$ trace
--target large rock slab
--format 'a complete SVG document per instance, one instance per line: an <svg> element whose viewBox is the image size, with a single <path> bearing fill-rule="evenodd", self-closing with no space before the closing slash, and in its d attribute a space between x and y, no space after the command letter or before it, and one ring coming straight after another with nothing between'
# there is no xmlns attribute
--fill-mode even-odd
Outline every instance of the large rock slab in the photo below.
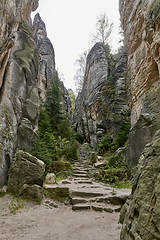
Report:
<svg viewBox="0 0 160 240"><path fill-rule="evenodd" d="M45 171L45 164L41 161L30 154L19 150L16 154L14 160L11 165L9 172L8 185L8 191L13 193L16 194L21 195L24 191L29 193L28 187L31 186L32 190L34 185L42 186L43 184L44 175Z"/></svg>

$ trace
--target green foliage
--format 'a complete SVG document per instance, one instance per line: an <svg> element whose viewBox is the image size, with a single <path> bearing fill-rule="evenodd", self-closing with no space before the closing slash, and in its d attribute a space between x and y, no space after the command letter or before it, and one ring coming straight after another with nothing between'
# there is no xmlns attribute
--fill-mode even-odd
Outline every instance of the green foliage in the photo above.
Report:
<svg viewBox="0 0 160 240"><path fill-rule="evenodd" d="M99 153L103 154L107 151L111 149L113 143L113 139L112 138L109 134L105 134L102 138L100 142L98 147L99 149Z"/></svg>
<svg viewBox="0 0 160 240"><path fill-rule="evenodd" d="M41 106L40 112L39 123L38 133L37 140L35 144L35 148L32 154L43 161L46 165L46 171L51 170L51 166L54 161L58 161L62 158L65 158L66 161L72 161L78 158L77 153L78 143L75 138L74 133L70 125L69 121L65 115L62 110L61 101L61 92L60 90L58 76L56 75L52 82L50 87L47 92L47 97L44 106Z"/></svg>
<svg viewBox="0 0 160 240"><path fill-rule="evenodd" d="M66 170L72 169L72 168L71 164L67 161L60 160L58 161L52 161L50 169L51 172L55 172L55 173Z"/></svg>
<svg viewBox="0 0 160 240"><path fill-rule="evenodd" d="M116 55L115 55L111 53L111 49L108 43L107 45L106 43L105 48L106 54L108 62L108 74L107 83L112 84L113 86L114 82L115 66L117 62L116 59Z"/></svg>
<svg viewBox="0 0 160 240"><path fill-rule="evenodd" d="M103 42L101 43L105 44L109 41L108 40L113 28L113 23L110 23L108 18L106 14L104 13L100 15L99 15L97 19L96 28L96 32L93 36L93 41L94 43L99 42Z"/></svg>
<svg viewBox="0 0 160 240"><path fill-rule="evenodd" d="M126 167L126 164L120 156L116 153L109 153L104 156L104 160L106 161L107 165L107 167L112 168L119 168Z"/></svg>
<svg viewBox="0 0 160 240"><path fill-rule="evenodd" d="M5 196L6 192L1 192L0 190L0 198Z"/></svg>
<svg viewBox="0 0 160 240"><path fill-rule="evenodd" d="M72 107L72 111L74 111L75 107L75 95L72 89L68 89L70 100L71 98Z"/></svg>
<svg viewBox="0 0 160 240"><path fill-rule="evenodd" d="M124 124L123 124L118 132L115 140L115 144L114 149L117 149L123 146L124 146L124 145L128 139L128 136L130 128L130 124L128 123Z"/></svg>
<svg viewBox="0 0 160 240"><path fill-rule="evenodd" d="M85 140L84 137L84 135L80 132L75 132L75 136L74 134L76 140L81 144L83 144Z"/></svg>
<svg viewBox="0 0 160 240"><path fill-rule="evenodd" d="M73 174L73 170L71 169L67 170L64 170L60 171L57 173L56 174L56 182L63 181L61 180L66 180L67 178Z"/></svg>
<svg viewBox="0 0 160 240"><path fill-rule="evenodd" d="M109 168L107 169L103 168L101 169L100 169L98 173L96 175L96 180L111 184L113 184L114 182L114 184L119 182L122 181L128 180L127 172L126 169L122 168Z"/></svg>

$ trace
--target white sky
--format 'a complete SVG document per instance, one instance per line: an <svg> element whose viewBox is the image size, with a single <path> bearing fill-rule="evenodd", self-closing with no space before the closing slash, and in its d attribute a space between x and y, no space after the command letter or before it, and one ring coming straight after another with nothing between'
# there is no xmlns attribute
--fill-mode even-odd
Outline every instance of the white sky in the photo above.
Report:
<svg viewBox="0 0 160 240"><path fill-rule="evenodd" d="M101 14L105 12L109 18L110 21L114 23L114 27L112 32L110 44L114 50L118 48L118 43L120 38L119 34L119 30L120 22L119 17L118 4L119 0L53 0L39 0L39 7L36 13L39 12L43 21L45 22L47 30L48 36L52 43L55 51L56 68L64 75L64 83L67 88L71 88L75 91L75 84L73 80L76 68L75 61L81 53L91 47L91 35L95 32L95 28L97 17Z"/></svg>

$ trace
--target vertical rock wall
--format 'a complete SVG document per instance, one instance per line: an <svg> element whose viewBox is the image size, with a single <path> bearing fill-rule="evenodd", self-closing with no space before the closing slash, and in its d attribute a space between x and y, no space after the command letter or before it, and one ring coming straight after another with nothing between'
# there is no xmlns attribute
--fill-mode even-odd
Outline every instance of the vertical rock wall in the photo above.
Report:
<svg viewBox="0 0 160 240"><path fill-rule="evenodd" d="M108 76L109 69L107 55L106 50L102 43L96 43L89 53L87 58L86 69L84 80L83 88L76 99L76 103L73 121L76 129L82 132L86 139L90 143L92 147L96 148L101 137L106 133L110 135L114 138L120 128L126 121L128 110L126 92L125 76L126 68L126 63L127 59L124 50L122 49L118 56L117 63L114 70L114 77L110 80Z"/></svg>
<svg viewBox="0 0 160 240"><path fill-rule="evenodd" d="M7 179L7 171L17 147L27 151L31 151L35 137L35 133L37 125L39 105L38 86L38 53L32 32L31 21L30 17L31 11L35 10L38 6L38 0L1 0L0 3L0 48L0 186L4 185Z"/></svg>
<svg viewBox="0 0 160 240"><path fill-rule="evenodd" d="M34 33L39 54L39 82L38 87L39 85L39 91L41 102L45 102L47 89L50 87L51 83L54 79L58 77L58 74L55 67L55 55L53 46L51 42L47 36L47 33L45 24L42 20L39 14L36 14L34 20L33 25ZM64 112L66 113L70 120L71 120L72 116L72 112L71 101L69 95L69 94L62 81L61 83L61 80L59 85L62 95L62 107Z"/></svg>
<svg viewBox="0 0 160 240"><path fill-rule="evenodd" d="M146 0L142 1L132 0L120 0L120 11L122 24L124 31L125 40L128 56L128 76L129 102L131 110L131 118L132 130L129 137L128 162L130 167L135 167L134 176L134 181L132 190L132 194L129 201L124 206L121 211L121 216L120 220L123 225L121 233L121 240L153 240L160 239L160 169L160 83L160 11L160 0Z"/></svg>
<svg viewBox="0 0 160 240"><path fill-rule="evenodd" d="M46 91L49 86L50 86L50 82L53 81L55 74L56 76L55 63L55 55L53 46L50 40L48 39L46 29L45 24L42 20L39 14L36 14L34 20L33 25L35 38L39 53L39 91L41 100L44 101L45 99Z"/></svg>
<svg viewBox="0 0 160 240"><path fill-rule="evenodd" d="M125 41L128 57L128 81L129 103L131 110L131 121L132 131L129 138L128 158L130 167L136 166L141 153L145 147L146 143L150 142L155 132L159 127L160 115L159 117L160 107L159 87L160 59L159 49L160 45L160 4L159 0L138 1L134 0L120 0L120 10L122 26L124 31Z"/></svg>

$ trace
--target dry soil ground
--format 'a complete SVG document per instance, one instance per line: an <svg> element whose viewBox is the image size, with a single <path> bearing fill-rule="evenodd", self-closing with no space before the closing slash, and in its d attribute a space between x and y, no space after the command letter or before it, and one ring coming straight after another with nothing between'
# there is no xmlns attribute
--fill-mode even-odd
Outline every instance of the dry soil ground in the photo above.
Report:
<svg viewBox="0 0 160 240"><path fill-rule="evenodd" d="M75 212L71 210L71 207L62 205L59 205L59 207L50 209L43 205L33 204L27 203L22 209L18 210L15 214L10 214L9 207L12 201L10 195L5 195L4 197L0 197L0 240L119 240L120 231L120 227L122 227L118 223L119 214L117 213L98 212L92 211L81 211Z"/></svg>

